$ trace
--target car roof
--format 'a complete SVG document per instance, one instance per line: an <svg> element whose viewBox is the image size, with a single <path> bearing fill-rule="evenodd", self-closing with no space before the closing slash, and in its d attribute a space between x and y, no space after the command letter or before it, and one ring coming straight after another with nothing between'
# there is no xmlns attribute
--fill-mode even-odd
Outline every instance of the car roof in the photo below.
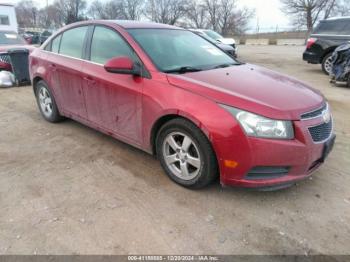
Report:
<svg viewBox="0 0 350 262"><path fill-rule="evenodd" d="M194 28L190 28L187 30L196 31L202 31L202 29Z"/></svg>
<svg viewBox="0 0 350 262"><path fill-rule="evenodd" d="M182 28L165 24L158 23L152 22L137 21L131 20L107 20L107 22L110 22L116 24L124 29L141 28L160 29L182 29Z"/></svg>
<svg viewBox="0 0 350 262"><path fill-rule="evenodd" d="M327 21L342 20L350 20L350 16L344 16L342 17L334 17L322 20L323 23L323 21Z"/></svg>
<svg viewBox="0 0 350 262"><path fill-rule="evenodd" d="M139 21L129 20L85 20L87 21L82 21L70 24L64 27L57 31L57 35L58 34L68 29L73 28L78 26L91 25L97 24L104 25L109 25L111 26L116 25L124 29L168 29L185 30L182 28L165 24L150 22Z"/></svg>

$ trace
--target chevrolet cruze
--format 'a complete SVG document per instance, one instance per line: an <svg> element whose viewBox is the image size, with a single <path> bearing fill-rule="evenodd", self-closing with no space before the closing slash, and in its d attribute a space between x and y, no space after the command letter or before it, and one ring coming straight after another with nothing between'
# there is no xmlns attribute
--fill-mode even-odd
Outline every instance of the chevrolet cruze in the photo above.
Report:
<svg viewBox="0 0 350 262"><path fill-rule="evenodd" d="M196 188L204 187L219 176L221 184L253 188L276 189L286 187L309 176L323 163L334 145L333 122L328 103L319 92L292 78L258 66L238 62L211 43L187 30L162 24L127 21L86 21L66 26L46 41L41 48L35 49L29 58L34 91L41 114L48 122L59 122L66 116L157 156L166 174L175 182L185 187Z"/></svg>

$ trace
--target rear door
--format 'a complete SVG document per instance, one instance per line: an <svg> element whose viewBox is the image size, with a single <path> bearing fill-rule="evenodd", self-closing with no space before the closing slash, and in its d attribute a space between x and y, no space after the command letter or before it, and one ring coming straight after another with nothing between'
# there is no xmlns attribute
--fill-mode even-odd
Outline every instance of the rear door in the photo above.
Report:
<svg viewBox="0 0 350 262"><path fill-rule="evenodd" d="M82 60L85 49L85 39L87 36L88 26L81 26L65 31L62 35L58 55L52 60L50 65L51 69L56 71L58 75L60 84L60 88L59 88L61 100L63 104L63 109L68 116L74 116L82 118L86 118L87 116L82 88L83 77L81 72L82 68L83 60Z"/></svg>
<svg viewBox="0 0 350 262"><path fill-rule="evenodd" d="M141 102L143 82L143 78L130 75L109 73L104 68L104 64L110 59L114 57L126 56L139 63L140 61L134 51L120 34L116 30L109 27L97 25L94 29L91 41L87 49L89 50L88 56L89 62L85 62L83 67L84 75L84 94L88 120L113 133L131 142L138 144L142 141L141 136Z"/></svg>
<svg viewBox="0 0 350 262"><path fill-rule="evenodd" d="M54 95L56 102L57 103L60 110L62 110L64 106L63 100L62 97L60 90L60 82L59 75L57 69L57 58L62 34L61 34L57 36L45 47L46 55L44 60L43 58L44 64L45 62L45 67L48 73L46 81L47 80L49 84L49 86Z"/></svg>

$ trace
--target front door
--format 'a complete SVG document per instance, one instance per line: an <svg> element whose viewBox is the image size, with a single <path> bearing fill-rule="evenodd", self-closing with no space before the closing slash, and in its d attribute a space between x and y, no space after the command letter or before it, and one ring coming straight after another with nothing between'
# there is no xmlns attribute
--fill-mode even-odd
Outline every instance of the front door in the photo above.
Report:
<svg viewBox="0 0 350 262"><path fill-rule="evenodd" d="M105 62L114 57L126 56L131 58L135 61L138 61L136 54L120 35L118 32L111 28L103 26L96 26L93 33L90 50L90 62L84 62L83 70L84 74L84 93L88 119L101 127L126 139L139 145L142 141L141 134L141 104L143 81L142 77L136 77L131 75L108 73L104 68Z"/></svg>

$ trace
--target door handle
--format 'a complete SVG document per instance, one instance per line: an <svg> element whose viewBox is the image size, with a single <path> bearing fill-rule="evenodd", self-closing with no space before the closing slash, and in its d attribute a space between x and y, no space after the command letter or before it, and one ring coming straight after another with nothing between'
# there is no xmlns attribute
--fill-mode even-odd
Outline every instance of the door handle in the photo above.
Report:
<svg viewBox="0 0 350 262"><path fill-rule="evenodd" d="M87 76L87 77L82 78L89 83L91 85L95 85L96 83L96 81L92 78Z"/></svg>

